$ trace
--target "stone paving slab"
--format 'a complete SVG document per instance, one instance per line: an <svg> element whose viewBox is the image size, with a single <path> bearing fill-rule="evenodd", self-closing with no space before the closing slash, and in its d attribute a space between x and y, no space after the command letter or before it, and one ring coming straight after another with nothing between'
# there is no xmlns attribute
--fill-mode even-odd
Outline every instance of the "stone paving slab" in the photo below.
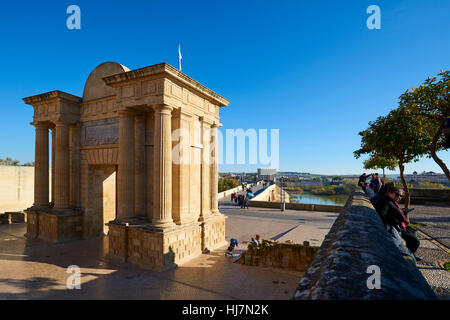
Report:
<svg viewBox="0 0 450 320"><path fill-rule="evenodd" d="M224 248L208 255L203 255L188 262L176 269L165 273L159 273L139 268L130 264L113 263L105 258L108 243L106 238L83 240L59 244L48 244L41 241L24 239L25 224L0 225L0 299L208 299L253 299L257 300L272 299L290 299L303 273L295 272L288 272L284 270L251 267L233 263L238 255L233 258L224 255ZM78 265L81 269L81 290L67 290L66 285L67 277L66 268L70 265ZM227 226L233 223L230 217L227 221ZM281 226L276 232L283 231ZM242 238L241 234L233 235Z"/></svg>

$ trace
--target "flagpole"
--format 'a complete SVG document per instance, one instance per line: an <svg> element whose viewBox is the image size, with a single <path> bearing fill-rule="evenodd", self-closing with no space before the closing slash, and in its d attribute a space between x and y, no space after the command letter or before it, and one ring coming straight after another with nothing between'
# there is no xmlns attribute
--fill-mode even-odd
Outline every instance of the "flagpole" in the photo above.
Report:
<svg viewBox="0 0 450 320"><path fill-rule="evenodd" d="M179 43L179 53L178 51L179 55L179 69L180 73L182 69L181 66L181 58L182 60L181 51L181 46Z"/></svg>

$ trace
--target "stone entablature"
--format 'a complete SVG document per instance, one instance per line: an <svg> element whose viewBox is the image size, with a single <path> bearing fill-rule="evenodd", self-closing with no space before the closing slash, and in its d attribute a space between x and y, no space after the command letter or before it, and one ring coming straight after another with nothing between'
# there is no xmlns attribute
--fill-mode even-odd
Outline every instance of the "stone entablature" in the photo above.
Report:
<svg viewBox="0 0 450 320"><path fill-rule="evenodd" d="M108 62L98 66L89 76L85 86L82 98L59 91L55 91L26 98L24 102L34 107L34 120L32 124L36 126L35 203L28 211L31 217L28 235L52 241L68 240L77 237L90 238L102 232L102 225L107 224L111 230L126 226L127 233L116 231L110 233L111 255L133 260L150 261L141 255L137 255L121 245L116 246L126 233L126 241L136 242L133 236L144 232L150 233L149 238L160 237L175 232L179 238L200 237L198 245L188 245L188 241L175 249L175 263L191 258L205 248L213 249L225 243L225 217L218 212L217 201L218 168L217 159L217 129L219 125L219 108L228 105L227 100L165 63L131 71L120 64ZM51 199L49 199L49 149L52 155ZM156 269L166 270L170 263L166 261ZM171 241L161 240L159 244L173 246ZM174 133L181 131L188 134L178 138ZM51 146L48 137L49 129L52 135ZM205 155L210 155L211 161L205 161ZM155 248L163 253L167 248ZM173 158L180 156L181 162Z"/></svg>
<svg viewBox="0 0 450 320"><path fill-rule="evenodd" d="M34 108L34 114L33 118L34 122L47 122L64 121L72 123L75 123L79 121L80 110L79 106L81 102L81 98L73 95L56 90L46 93L26 98L23 99L25 103L32 105Z"/></svg>

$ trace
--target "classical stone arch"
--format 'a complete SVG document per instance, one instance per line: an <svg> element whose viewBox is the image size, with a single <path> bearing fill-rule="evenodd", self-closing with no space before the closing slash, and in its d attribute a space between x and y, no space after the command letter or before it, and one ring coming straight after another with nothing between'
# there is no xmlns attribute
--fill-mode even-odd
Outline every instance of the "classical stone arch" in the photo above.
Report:
<svg viewBox="0 0 450 320"><path fill-rule="evenodd" d="M104 77L110 76L128 71L130 71L127 67L115 62L105 62L96 67L90 74L85 84L83 94L83 102L113 96L115 95L115 91L112 87L107 85L103 80Z"/></svg>

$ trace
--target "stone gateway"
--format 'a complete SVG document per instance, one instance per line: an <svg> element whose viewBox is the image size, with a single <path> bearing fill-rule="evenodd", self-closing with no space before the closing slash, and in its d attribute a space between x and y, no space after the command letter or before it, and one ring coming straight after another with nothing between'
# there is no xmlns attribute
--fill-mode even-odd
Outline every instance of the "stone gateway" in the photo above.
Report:
<svg viewBox="0 0 450 320"><path fill-rule="evenodd" d="M157 271L168 270L200 254L204 248L214 249L225 244L225 217L218 211L218 195L217 130L219 126L219 108L229 105L227 100L165 63L134 70L113 62L106 62L95 68L87 79L82 98L60 91L53 91L22 99L25 103L34 107L33 125L36 129L34 205L27 209L27 236L53 242L91 238L108 234L109 257L135 263ZM49 146L49 129L53 138ZM185 133L180 138L175 132Z"/></svg>

